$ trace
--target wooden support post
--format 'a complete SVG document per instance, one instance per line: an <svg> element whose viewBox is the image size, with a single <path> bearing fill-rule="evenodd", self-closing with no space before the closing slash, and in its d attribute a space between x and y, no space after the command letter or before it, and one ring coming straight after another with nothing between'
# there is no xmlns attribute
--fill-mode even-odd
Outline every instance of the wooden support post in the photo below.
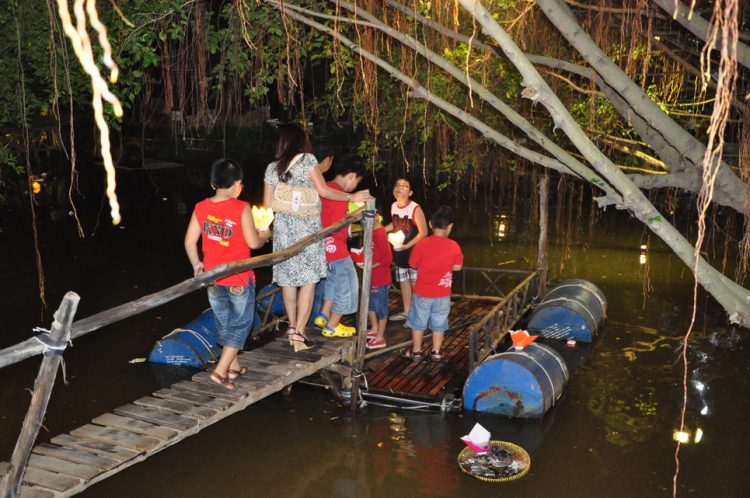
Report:
<svg viewBox="0 0 750 498"><path fill-rule="evenodd" d="M57 371L62 359L61 355L44 356L37 379L30 407L24 420L21 433L16 444L7 473L0 484L0 498L15 498L20 495L22 479L31 450L40 429L45 414L56 377ZM66 342L70 339L70 329L80 299L78 295L72 292L67 292L60 307L55 314L50 334L50 340Z"/></svg>
<svg viewBox="0 0 750 498"><path fill-rule="evenodd" d="M547 173L541 176L539 183L540 209L540 219L539 221L540 229L538 245L538 254L537 267L539 271L539 296L540 300L546 296L547 292L546 286L547 278L547 248L548 234L549 177Z"/></svg>
<svg viewBox="0 0 750 498"><path fill-rule="evenodd" d="M358 321L358 331L356 357L354 367L354 372L362 372L364 367L364 359L367 339L366 335L371 281L372 261L372 243L374 220L375 200L367 201L366 206L364 219L364 237L363 244L364 260L361 287ZM351 407L352 411L356 410L359 385L359 380L355 375L353 381L351 393Z"/></svg>

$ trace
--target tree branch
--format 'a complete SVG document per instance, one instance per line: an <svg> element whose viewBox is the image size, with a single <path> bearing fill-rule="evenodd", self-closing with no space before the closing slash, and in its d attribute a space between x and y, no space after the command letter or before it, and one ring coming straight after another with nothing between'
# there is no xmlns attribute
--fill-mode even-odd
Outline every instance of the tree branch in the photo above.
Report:
<svg viewBox="0 0 750 498"><path fill-rule="evenodd" d="M484 31L496 40L508 59L517 67L523 77L526 88L522 95L537 103L541 103L551 114L557 126L565 132L574 144L594 167L622 196L624 200L615 206L619 209L628 209L666 243L691 269L696 268L696 280L719 301L728 313L731 322L750 327L750 308L747 304L750 292L728 286L721 278L721 274L700 257L696 258L695 251L691 244L670 224L666 220L643 194L590 140L512 40L491 15L477 0L459 0L462 5L482 26ZM591 183L597 182L595 177Z"/></svg>
<svg viewBox="0 0 750 498"><path fill-rule="evenodd" d="M694 11L684 5L678 0L652 0L654 3L665 11L680 24L704 42L707 43L715 27ZM750 47L736 40L730 40L731 43L737 42L736 51L737 62L747 68L750 68ZM722 38L720 30L716 35L715 43L721 46Z"/></svg>

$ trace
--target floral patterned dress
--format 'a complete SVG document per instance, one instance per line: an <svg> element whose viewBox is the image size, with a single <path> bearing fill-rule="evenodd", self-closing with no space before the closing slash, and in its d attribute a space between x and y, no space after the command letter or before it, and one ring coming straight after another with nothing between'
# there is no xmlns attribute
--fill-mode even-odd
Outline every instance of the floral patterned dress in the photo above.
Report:
<svg viewBox="0 0 750 498"><path fill-rule="evenodd" d="M274 266L273 271L273 281L281 287L296 287L317 283L320 279L325 278L327 273L325 255L324 242L321 240L308 246L299 254ZM320 217L304 218L279 213L274 216L273 252L278 252L291 246L300 239L321 230L322 226ZM312 154L305 154L289 170L292 176L288 183L294 186L314 186L309 174L319 164ZM276 171L276 162L269 164L265 172L264 183L275 189L280 182Z"/></svg>

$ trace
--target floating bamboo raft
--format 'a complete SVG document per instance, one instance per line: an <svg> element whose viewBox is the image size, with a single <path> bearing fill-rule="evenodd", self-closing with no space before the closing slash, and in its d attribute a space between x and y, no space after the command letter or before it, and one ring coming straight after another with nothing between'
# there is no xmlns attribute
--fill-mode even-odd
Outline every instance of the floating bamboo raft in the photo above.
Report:
<svg viewBox="0 0 750 498"><path fill-rule="evenodd" d="M283 337L239 356L239 362L249 370L247 374L235 380L236 390L227 390L212 382L208 371L197 373L190 381L182 381L105 414L70 432L52 438L51 443L38 444L33 450L25 472L20 497L25 498L63 498L77 494L99 481L125 469L231 415L299 380L353 355L354 342L347 339L332 339L316 337L319 346L309 351L294 352ZM0 477L7 472L8 462L0 464Z"/></svg>

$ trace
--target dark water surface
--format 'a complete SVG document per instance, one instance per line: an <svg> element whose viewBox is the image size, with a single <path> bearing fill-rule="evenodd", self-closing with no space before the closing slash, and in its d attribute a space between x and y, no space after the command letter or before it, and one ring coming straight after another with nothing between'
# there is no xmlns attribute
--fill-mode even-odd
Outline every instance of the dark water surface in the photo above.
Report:
<svg viewBox="0 0 750 498"><path fill-rule="evenodd" d="M591 228L584 218L575 222L583 225L562 237L551 226L550 282L579 277L600 286L609 301L607 324L586 365L574 371L562 398L541 423L481 418L494 437L525 446L532 458L530 475L516 482L496 484L479 481L461 473L455 458L464 446L458 438L468 433L476 420L471 414L424 412L370 405L353 414L328 392L296 384L290 395L277 394L88 489L81 497L385 497L437 496L456 497L515 496L601 497L616 498L671 496L675 466L673 432L678 425L682 391L682 368L678 349L691 318L693 281L691 273L659 243L651 242L647 277L639 260L647 235L626 213L609 211ZM105 214L92 236L101 195L92 188L85 220L86 238L76 238L73 225L40 219L40 246L45 270L48 307L56 309L66 290L80 294L79 319L167 287L190 277L190 266L183 252L182 237L192 205L209 192L199 184L204 176L192 170L170 170L144 177L139 172L121 176L124 222L117 228L107 223ZM750 391L747 331L728 327L723 310L700 292L696 324L690 345L691 375L686 426L704 431L703 441L681 447L678 496L695 497L750 497L750 453L747 449ZM95 417L157 390L168 378L147 363L129 364L130 359L147 356L155 341L191 319L208 306L204 292L200 291L81 338L65 354L68 385L58 376L39 443L83 425ZM532 268L536 259L536 242L527 213L478 208L470 212L461 210L453 234L464 250L467 266L522 268ZM20 222L0 232L2 283L0 348L30 337L34 326L50 327L51 311L41 320L32 240L27 225ZM36 357L0 371L0 461L8 461L21 427L40 360ZM405 432L395 432L389 419L394 412L405 419ZM250 185L246 200L258 202L261 190ZM258 283L267 284L270 273L261 270Z"/></svg>

